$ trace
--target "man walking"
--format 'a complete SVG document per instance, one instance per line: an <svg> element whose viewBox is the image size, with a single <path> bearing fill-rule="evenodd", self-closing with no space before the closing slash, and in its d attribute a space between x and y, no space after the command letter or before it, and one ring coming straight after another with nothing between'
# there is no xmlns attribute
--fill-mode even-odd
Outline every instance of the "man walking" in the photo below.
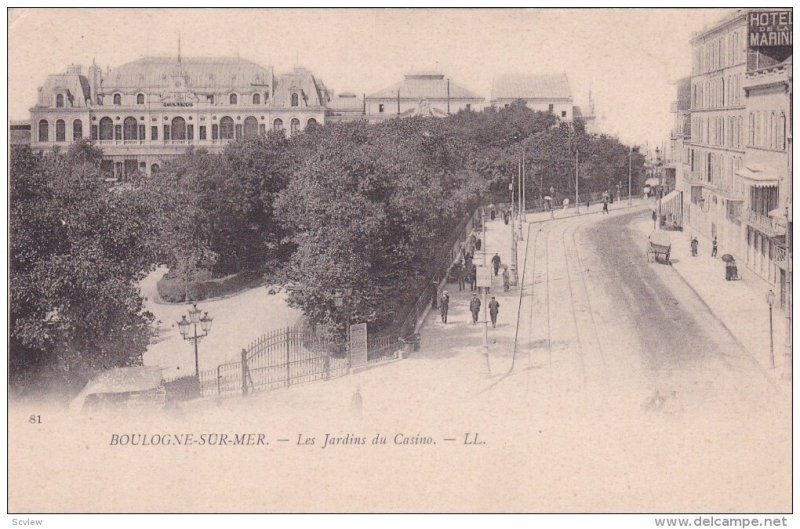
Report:
<svg viewBox="0 0 800 529"><path fill-rule="evenodd" d="M717 238L715 235L712 242L712 251L711 256L716 258L718 246Z"/></svg>
<svg viewBox="0 0 800 529"><path fill-rule="evenodd" d="M499 310L499 304L493 295L491 299L488 306L492 323L493 328L497 327L496 326L497 317Z"/></svg>
<svg viewBox="0 0 800 529"><path fill-rule="evenodd" d="M464 268L460 262L457 262L454 266L454 273L459 287L459 291L463 291L465 288L465 272Z"/></svg>
<svg viewBox="0 0 800 529"><path fill-rule="evenodd" d="M499 269L501 262L501 258L500 258L498 253L496 253L492 259L491 261L493 266L494 271L494 275L497 276L499 271Z"/></svg>
<svg viewBox="0 0 800 529"><path fill-rule="evenodd" d="M478 316L481 306L481 302L476 293L475 293L472 298L470 302L470 310L472 314L472 323L473 325L477 324L478 320Z"/></svg>
<svg viewBox="0 0 800 529"><path fill-rule="evenodd" d="M442 323L446 324L447 320L449 305L449 295L447 290L444 290L440 299L440 311Z"/></svg>
<svg viewBox="0 0 800 529"><path fill-rule="evenodd" d="M609 214L608 205L608 199L606 198L604 198L603 203L603 208L602 213L607 214Z"/></svg>
<svg viewBox="0 0 800 529"><path fill-rule="evenodd" d="M471 291L475 291L477 287L477 277L476 266L473 264L471 264L470 267L469 277L471 289Z"/></svg>

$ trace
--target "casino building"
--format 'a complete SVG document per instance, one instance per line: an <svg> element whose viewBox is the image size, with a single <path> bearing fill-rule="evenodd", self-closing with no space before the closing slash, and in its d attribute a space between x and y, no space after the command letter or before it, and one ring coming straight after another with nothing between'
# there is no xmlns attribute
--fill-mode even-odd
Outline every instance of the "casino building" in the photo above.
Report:
<svg viewBox="0 0 800 529"><path fill-rule="evenodd" d="M254 137L271 129L294 134L315 123L324 123L330 93L322 82L306 69L299 67L288 73L276 75L273 69L239 58L144 58L104 71L94 63L84 75L80 66L71 65L64 74L49 75L39 91L36 105L31 110L31 148L39 151L68 146L73 140L89 138L104 151L103 170L118 180L139 171L149 174L156 172L166 159L180 155L193 145L211 151L220 150L229 141L243 137Z"/></svg>

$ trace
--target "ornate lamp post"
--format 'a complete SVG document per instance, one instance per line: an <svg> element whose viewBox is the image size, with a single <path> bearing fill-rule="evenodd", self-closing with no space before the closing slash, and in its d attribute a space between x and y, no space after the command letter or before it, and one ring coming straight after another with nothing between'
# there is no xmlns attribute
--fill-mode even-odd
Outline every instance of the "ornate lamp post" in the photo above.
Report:
<svg viewBox="0 0 800 529"><path fill-rule="evenodd" d="M211 329L213 318L208 316L208 312L203 312L202 318L200 315L202 311L198 309L195 303L188 312L189 320L184 314L178 324L179 330L184 340L190 341L194 343L195 365L196 377L199 383L199 366L198 343L200 340L208 335ZM203 334L198 335L198 323L200 326ZM191 325L193 328L193 333L188 332Z"/></svg>

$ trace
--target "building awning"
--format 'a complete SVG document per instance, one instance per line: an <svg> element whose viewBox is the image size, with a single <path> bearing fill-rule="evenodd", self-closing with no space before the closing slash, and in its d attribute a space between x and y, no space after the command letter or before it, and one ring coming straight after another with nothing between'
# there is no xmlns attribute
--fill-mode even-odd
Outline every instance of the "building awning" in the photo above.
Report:
<svg viewBox="0 0 800 529"><path fill-rule="evenodd" d="M752 164L744 167L736 172L736 175L748 180L750 185L754 187L761 187L776 186L779 182L779 178L772 169L763 166L759 164Z"/></svg>

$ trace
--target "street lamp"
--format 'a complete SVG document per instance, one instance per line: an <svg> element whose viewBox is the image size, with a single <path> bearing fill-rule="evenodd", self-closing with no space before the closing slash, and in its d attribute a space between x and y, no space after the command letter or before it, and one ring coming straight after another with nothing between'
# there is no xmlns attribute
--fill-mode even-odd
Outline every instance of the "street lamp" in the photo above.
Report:
<svg viewBox="0 0 800 529"><path fill-rule="evenodd" d="M213 318L208 316L208 312L204 312L197 308L197 304L193 304L192 308L188 312L189 320L186 315L182 315L181 321L177 322L181 334L184 340L190 341L194 343L195 365L195 375L199 383L199 366L198 343L200 340L208 335L211 329ZM197 329L198 323L203 333L199 335ZM193 331L190 335L190 326L193 326ZM199 316L202 312L203 316Z"/></svg>
<svg viewBox="0 0 800 529"><path fill-rule="evenodd" d="M770 336L770 362L771 368L775 368L774 348L773 335L773 319L772 315L773 311L773 305L775 301L775 296L774 291L770 289L766 296L766 301L768 305L769 309Z"/></svg>

